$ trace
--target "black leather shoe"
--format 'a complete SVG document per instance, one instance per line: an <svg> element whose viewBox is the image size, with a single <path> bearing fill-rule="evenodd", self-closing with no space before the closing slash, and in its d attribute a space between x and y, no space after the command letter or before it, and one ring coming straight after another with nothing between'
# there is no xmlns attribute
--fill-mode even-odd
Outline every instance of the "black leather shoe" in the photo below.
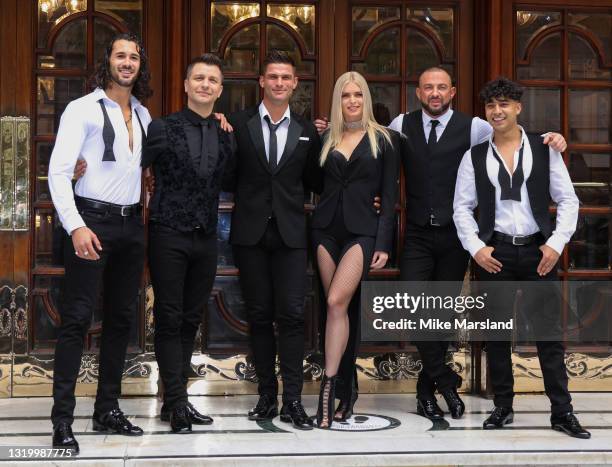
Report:
<svg viewBox="0 0 612 467"><path fill-rule="evenodd" d="M453 419L457 419L461 418L465 411L465 406L458 393L455 387L444 391L442 391L442 395L446 402L450 413Z"/></svg>
<svg viewBox="0 0 612 467"><path fill-rule="evenodd" d="M300 401L292 401L286 405L284 404L282 408L280 417L281 421L294 424L293 425L296 429L305 430L313 430L313 421L306 413Z"/></svg>
<svg viewBox="0 0 612 467"><path fill-rule="evenodd" d="M264 394L260 396L258 401L255 407L248 412L248 419L253 421L264 420L272 419L278 415L278 403L276 397L277 396L273 396Z"/></svg>
<svg viewBox="0 0 612 467"><path fill-rule="evenodd" d="M567 413L559 416L551 416L551 425L554 430L563 432L572 437L583 439L589 439L592 435L581 426L577 418L571 411Z"/></svg>
<svg viewBox="0 0 612 467"><path fill-rule="evenodd" d="M180 404L174 408L174 409L171 413L170 419L171 431L174 433L179 434L192 433L192 424L190 420L189 413L186 404Z"/></svg>
<svg viewBox="0 0 612 467"><path fill-rule="evenodd" d="M79 445L74 436L70 424L66 422L59 422L58 425L54 427L53 432L52 442L53 448L70 450L74 454L79 454Z"/></svg>
<svg viewBox="0 0 612 467"><path fill-rule="evenodd" d="M102 415L96 414L94 411L93 420L93 429L94 431L115 433L128 436L143 436L143 430L139 427L133 424L128 420L120 409L116 408Z"/></svg>
<svg viewBox="0 0 612 467"><path fill-rule="evenodd" d="M191 403L187 402L186 407L187 412L190 420L192 424L201 425L209 425L213 423L213 418L207 415L200 413Z"/></svg>
<svg viewBox="0 0 612 467"><path fill-rule="evenodd" d="M511 424L513 420L514 413L512 408L504 407L495 407L489 416L483 423L483 429L487 430L492 429L499 429L504 427L504 425Z"/></svg>
<svg viewBox="0 0 612 467"><path fill-rule="evenodd" d="M441 409L437 403L436 399L417 399L417 411L418 415L425 417L432 420L444 419L444 413Z"/></svg>

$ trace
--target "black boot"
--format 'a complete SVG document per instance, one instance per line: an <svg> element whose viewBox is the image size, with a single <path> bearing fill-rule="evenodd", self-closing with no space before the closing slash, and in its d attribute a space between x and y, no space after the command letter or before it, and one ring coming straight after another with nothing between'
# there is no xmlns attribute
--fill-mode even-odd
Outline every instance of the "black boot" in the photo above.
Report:
<svg viewBox="0 0 612 467"><path fill-rule="evenodd" d="M339 421L345 421L353 416L353 409L357 399L358 399L358 390L353 377L348 391L347 389L345 393L341 399L334 416L334 420Z"/></svg>
<svg viewBox="0 0 612 467"><path fill-rule="evenodd" d="M318 427L324 429L330 428L334 417L333 406L335 402L335 389L338 377L335 375L331 377L324 375L321 383L318 407L316 418Z"/></svg>

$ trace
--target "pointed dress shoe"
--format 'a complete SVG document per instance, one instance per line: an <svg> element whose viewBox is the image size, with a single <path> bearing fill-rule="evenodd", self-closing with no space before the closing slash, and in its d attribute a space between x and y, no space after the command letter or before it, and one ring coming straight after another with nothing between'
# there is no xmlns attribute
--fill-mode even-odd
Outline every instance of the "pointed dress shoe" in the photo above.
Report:
<svg viewBox="0 0 612 467"><path fill-rule="evenodd" d="M570 412L557 416L551 416L551 428L557 431L563 432L572 437L583 439L589 439L592 435L581 426L577 418L572 412Z"/></svg>
<svg viewBox="0 0 612 467"><path fill-rule="evenodd" d="M512 423L514 414L513 409L508 407L495 407L489 416L483 423L483 429L487 430L494 429L501 429L506 425Z"/></svg>
<svg viewBox="0 0 612 467"><path fill-rule="evenodd" d="M93 429L94 431L115 433L127 436L143 436L143 430L139 427L133 424L128 420L120 409L116 408L104 414L100 415L94 412L93 419Z"/></svg>
<svg viewBox="0 0 612 467"><path fill-rule="evenodd" d="M292 423L294 428L301 430L313 430L313 421L306 413L300 401L293 401L282 406L280 420L287 423Z"/></svg>
<svg viewBox="0 0 612 467"><path fill-rule="evenodd" d="M248 419L253 421L266 420L272 419L278 415L278 403L276 397L274 396L264 394L260 396L258 401L255 407L248 412Z"/></svg>
<svg viewBox="0 0 612 467"><path fill-rule="evenodd" d="M186 404L178 404L171 413L170 420L171 431L176 434L184 434L192 432L192 425L189 414Z"/></svg>
<svg viewBox="0 0 612 467"><path fill-rule="evenodd" d="M208 425L213 423L213 418L207 415L201 414L190 402L186 402L186 409L190 420L192 424L199 425ZM169 422L171 418L172 411L166 410L162 410L160 417L161 421Z"/></svg>
<svg viewBox="0 0 612 467"><path fill-rule="evenodd" d="M60 422L53 430L52 444L53 448L70 450L74 454L78 454L80 450L79 445L74 436L70 424L66 422Z"/></svg>
<svg viewBox="0 0 612 467"><path fill-rule="evenodd" d="M453 419L457 419L461 418L465 411L465 406L458 393L455 387L444 391L442 391L442 395L446 402L450 413Z"/></svg>
<svg viewBox="0 0 612 467"><path fill-rule="evenodd" d="M417 399L417 414L432 420L438 420L444 418L444 413L437 403L436 399Z"/></svg>

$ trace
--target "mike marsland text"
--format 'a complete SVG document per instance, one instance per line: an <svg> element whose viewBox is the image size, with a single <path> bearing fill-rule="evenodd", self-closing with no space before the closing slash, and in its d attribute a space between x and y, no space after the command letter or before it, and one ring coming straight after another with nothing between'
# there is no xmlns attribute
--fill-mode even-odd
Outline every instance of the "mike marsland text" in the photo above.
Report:
<svg viewBox="0 0 612 467"><path fill-rule="evenodd" d="M456 318L452 320L442 320L437 318L419 319L412 319L404 318L397 320L388 321L381 318L377 318L372 321L373 328L376 330L406 330L429 331L462 330L514 330L514 319L512 318L507 320L499 321L492 320L488 318L483 320L475 321L464 318Z"/></svg>

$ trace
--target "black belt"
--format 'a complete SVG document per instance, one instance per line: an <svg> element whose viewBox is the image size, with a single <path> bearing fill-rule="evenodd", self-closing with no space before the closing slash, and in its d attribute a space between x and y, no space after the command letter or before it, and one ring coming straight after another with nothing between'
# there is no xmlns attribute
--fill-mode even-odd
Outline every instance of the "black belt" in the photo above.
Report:
<svg viewBox="0 0 612 467"><path fill-rule="evenodd" d="M498 241L511 244L515 246L524 246L543 239L543 235L539 232L531 235L525 236L514 236L495 231L493 234L492 239Z"/></svg>
<svg viewBox="0 0 612 467"><path fill-rule="evenodd" d="M126 217L130 217L140 215L142 211L140 203L129 205L119 205L77 196L75 196L75 202L77 207L83 209L92 210L97 212Z"/></svg>

